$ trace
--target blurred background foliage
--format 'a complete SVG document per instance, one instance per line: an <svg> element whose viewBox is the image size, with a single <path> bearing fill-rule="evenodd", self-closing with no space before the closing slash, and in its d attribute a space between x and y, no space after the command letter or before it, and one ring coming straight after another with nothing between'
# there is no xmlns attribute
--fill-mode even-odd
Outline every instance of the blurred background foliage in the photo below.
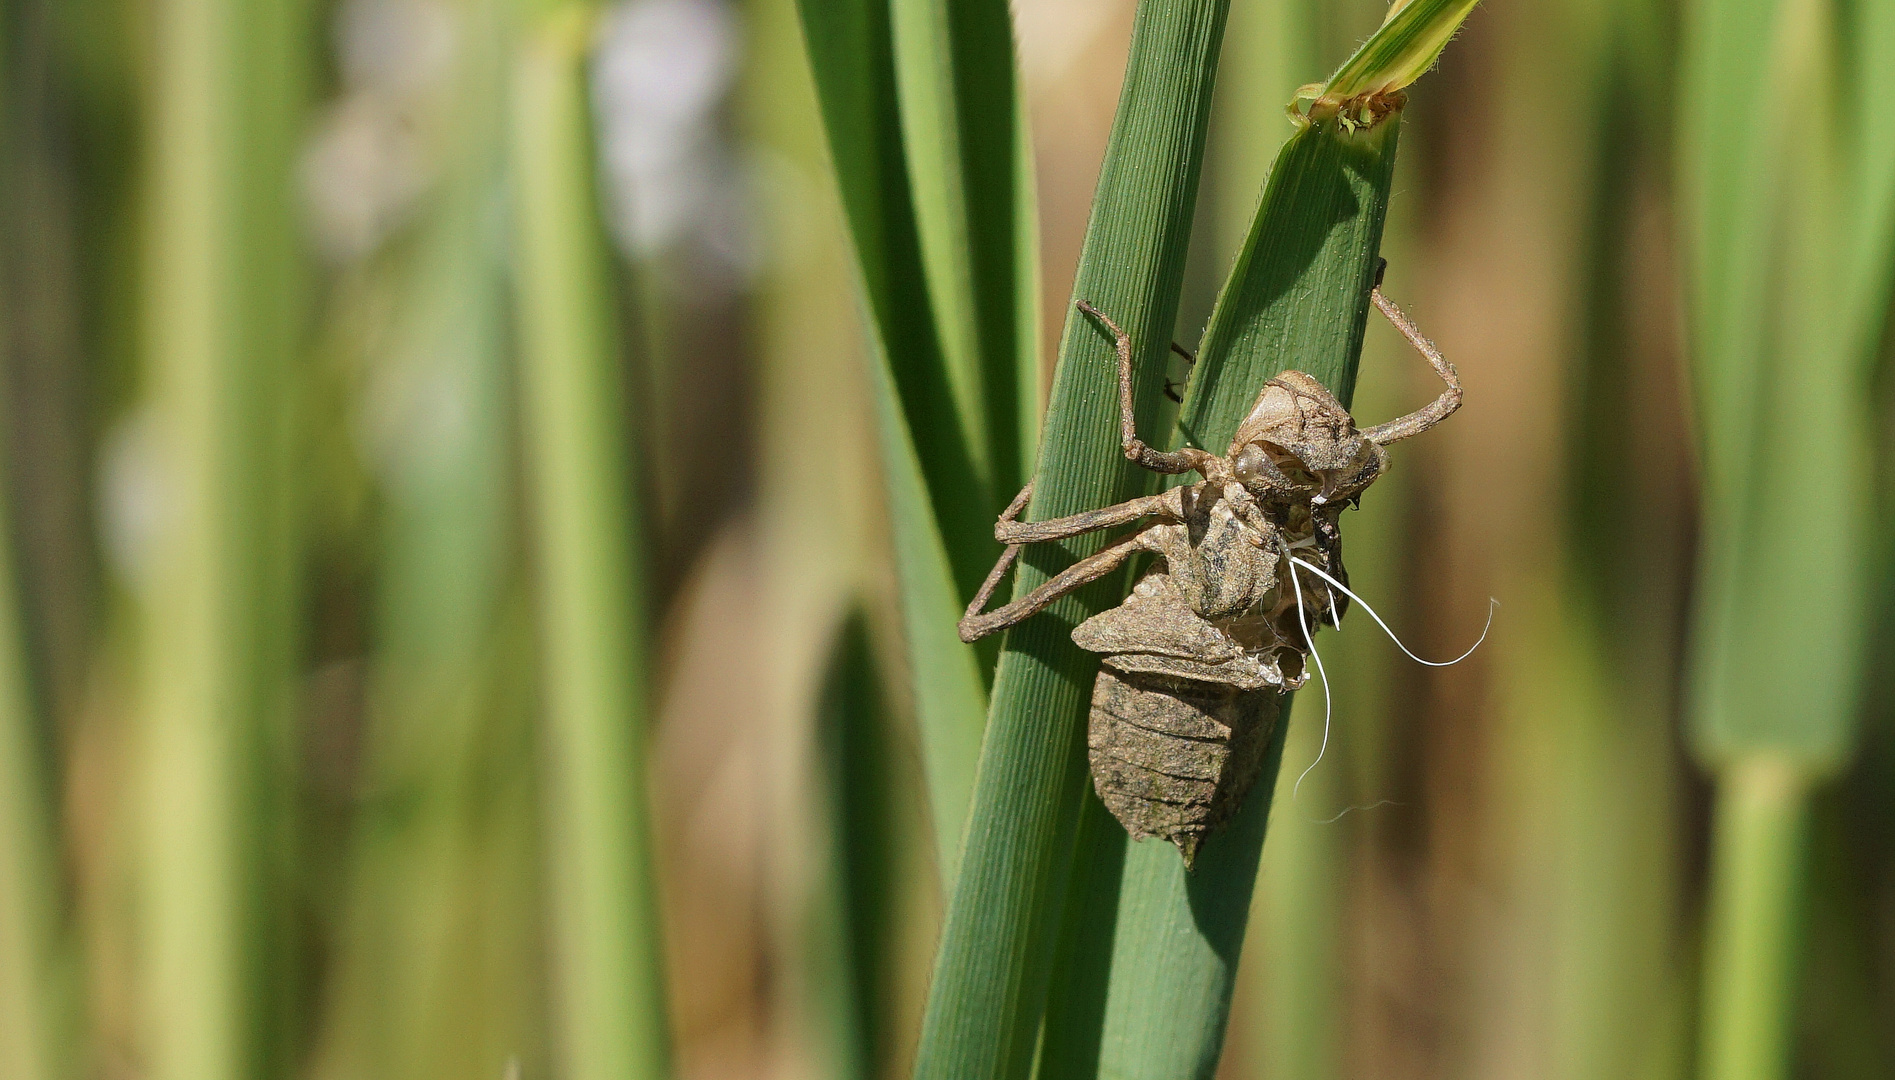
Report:
<svg viewBox="0 0 1895 1080"><path fill-rule="evenodd" d="M971 759L924 762L930 712L965 716L972 677L909 668L877 408L876 361L795 0L625 0L593 10L510 0L8 0L0 6L0 591L0 1076L19 1080L571 1076L789 1077L906 1075L955 851L925 778L971 784ZM1337 694L1326 758L1291 795L1322 740L1319 693L1298 695L1220 1077L1735 1077L1759 1050L1704 1039L1774 1009L1792 1075L1841 1079L1895 1074L1895 530L1890 529L1886 220L1889 19L1871 2L1494 0L1411 95L1385 242L1387 287L1462 371L1468 408L1410 448L1349 523L1353 581L1424 654L1457 652L1501 599L1491 640L1458 668L1417 669L1355 623L1327 646ZM944 351L1054 355L1124 65L1134 0L1014 0L1019 117L1037 201L975 208L1037 231L1039 311L972 290L981 317L940 329ZM1293 90L1330 72L1383 17L1378 0L1232 0L1176 339L1193 348L1251 219ZM1747 821L1782 883L1759 969L1713 919L1713 821ZM1030 468L1038 382L988 383L980 483L934 500L991 511ZM1372 321L1354 410L1380 420L1431 397L1427 371ZM1757 401L1814 379L1822 393L1790 394L1832 440L1782 445ZM609 1009L661 984L667 1017L627 1052ZM542 397L546 350L586 363L610 393ZM550 338L532 289L570 270L586 295ZM1824 686L1801 697L1765 670L1820 647ZM621 635L578 676L564 646L592 617ZM592 550L601 587L553 581ZM1705 977L1762 983L1733 1006ZM654 899L657 921L592 919ZM575 678L608 703L569 711ZM562 519L560 497L610 509ZM547 471L570 450L580 483Z"/></svg>

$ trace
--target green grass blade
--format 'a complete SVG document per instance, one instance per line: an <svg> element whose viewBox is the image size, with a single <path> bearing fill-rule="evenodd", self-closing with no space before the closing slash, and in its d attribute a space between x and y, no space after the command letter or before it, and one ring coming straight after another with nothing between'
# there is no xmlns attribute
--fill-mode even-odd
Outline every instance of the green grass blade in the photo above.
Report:
<svg viewBox="0 0 1895 1080"><path fill-rule="evenodd" d="M13 551L10 497L0 492L0 1074L27 1080L53 1080L66 1074L58 1009L63 980L58 969L60 888L55 857L56 840L46 740L33 703ZM11 149L13 132L0 128L0 148ZM11 44L11 36L0 36L0 47Z"/></svg>
<svg viewBox="0 0 1895 1080"><path fill-rule="evenodd" d="M934 310L902 139L890 14L885 0L800 0L798 7L834 169L861 272L864 297L873 327L881 340L921 467L936 525L954 569L957 592L971 598L994 552L989 518L1013 494L995 489L982 465L984 450L966 434L983 426L980 421L964 418L942 343L941 316Z"/></svg>
<svg viewBox="0 0 1895 1080"><path fill-rule="evenodd" d="M1238 1076L1327 1080L1338 1075L1344 1021L1338 871L1350 833L1334 827L1313 825L1294 815L1274 823L1260 866L1252 918L1262 942L1246 945L1250 1010L1231 1017L1240 1039L1252 1049ZM1276 106L1325 70L1320 33L1328 12L1318 0L1281 0L1273 3L1238 5L1232 11L1212 128L1211 170L1220 268L1230 266L1248 239L1275 155L1295 131ZM1307 724L1311 708L1322 709L1321 695L1306 695L1295 709L1283 751L1293 761L1313 761L1323 732ZM1303 786L1305 806L1340 805L1338 772L1316 770ZM1356 682L1354 694L1336 706L1354 717L1379 717L1373 679ZM1362 579L1365 551L1362 521L1356 521L1349 540L1351 572ZM1332 666L1361 673L1374 667L1367 656L1348 657L1325 650ZM1371 505L1380 506L1390 493L1379 490ZM1346 655L1351 639L1339 638L1336 643Z"/></svg>
<svg viewBox="0 0 1895 1080"><path fill-rule="evenodd" d="M1342 1076L1348 1025L1344 985L1348 954L1345 870L1350 837L1326 819L1331 807L1348 805L1342 739L1326 747L1321 693L1296 698L1285 737L1284 757L1293 763L1288 773L1277 768L1277 792L1287 804L1297 793L1297 779L1301 776L1300 803L1269 824L1269 842L1262 853L1251 918L1264 946L1255 984L1262 1007L1235 1018L1240 1025L1249 1020L1254 1054L1252 1075L1318 1080ZM1358 673L1367 669L1351 663L1367 649L1325 651L1332 668ZM1359 691L1350 697L1340 696L1333 709L1354 719L1366 715L1350 705L1370 695ZM1361 581L1362 531L1357 528L1350 562L1352 577ZM1322 765L1302 777L1299 771L1321 755Z"/></svg>
<svg viewBox="0 0 1895 1080"><path fill-rule="evenodd" d="M1782 97L1783 76L1770 76L1774 0L1732 0L1698 7L1685 27L1681 82L1685 102L1678 125L1681 201L1688 243L1687 283L1699 432L1704 448L1703 499L1706 517L1728 514L1734 480L1726 475L1744 459L1743 438L1761 380L1762 339L1750 331L1750 313L1764 311L1769 295L1769 200L1782 183L1783 159L1773 151L1790 121L1791 103ZM1721 557L1716 533L1706 538L1704 576L1709 579Z"/></svg>
<svg viewBox="0 0 1895 1080"><path fill-rule="evenodd" d="M60 1014L65 980L59 968L59 893L45 747L31 704L7 516L0 512L0 1074L25 1080L52 1080L67 1074Z"/></svg>
<svg viewBox="0 0 1895 1080"><path fill-rule="evenodd" d="M511 159L515 183L516 282L545 675L548 840L553 894L553 954L557 1055L572 1080L654 1080L668 1073L668 1044L646 789L647 655L625 390L612 327L613 304L595 193L586 69L592 21L586 5L557 7L531 26L515 72Z"/></svg>
<svg viewBox="0 0 1895 1080"><path fill-rule="evenodd" d="M1034 473L1046 400L1042 339L1042 268L1036 161L1024 90L1018 86L1020 75L1016 67L1014 105L1016 111L1013 194L1015 205L1012 221L1014 232L1013 328L1016 338L1013 351L1015 390L1012 396L1019 451L1018 476L1025 483Z"/></svg>
<svg viewBox="0 0 1895 1080"><path fill-rule="evenodd" d="M1010 633L1000 660L961 870L950 901L918 1052L917 1077L963 1079L1023 1076L1031 1065L1079 812L1086 789L1083 730L1097 658L1070 643L1070 626L1116 599L1110 586L1073 595ZM1077 274L1075 296L1094 302L1127 328L1145 357L1163 356L1171 336L1200 170L1213 78L1227 6L1219 0L1146 0L1137 13L1127 71ZM1150 488L1151 477L1135 473L1118 448L1112 341L1095 323L1068 316L1043 437L1030 516L1039 519L1106 505ZM1100 538L1088 537L1061 546L1041 545L1028 553L1017 577L1016 593L1036 586L1070 560L1097 549ZM1147 430L1157 416L1162 364L1144 364L1135 393Z"/></svg>
<svg viewBox="0 0 1895 1080"><path fill-rule="evenodd" d="M1427 73L1479 0L1396 0L1382 25L1331 78L1319 98L1319 103L1339 103L1362 95L1383 94L1402 89Z"/></svg>
<svg viewBox="0 0 1895 1080"><path fill-rule="evenodd" d="M818 1012L825 1013L837 1066L830 1074L838 1080L865 1080L885 1074L894 1042L887 976L895 942L894 928L898 837L887 714L865 614L855 609L845 619L836 636L818 702L815 731L826 834L822 842L826 874L814 926L806 935L806 947L815 953L810 990Z"/></svg>
<svg viewBox="0 0 1895 1080"><path fill-rule="evenodd" d="M1322 123L1300 132L1285 145L1273 167L1253 227L1209 323L1179 424L1182 442L1222 450L1263 383L1281 370L1300 369L1322 380L1346 405L1352 397L1392 175L1400 115L1359 133Z"/></svg>
<svg viewBox="0 0 1895 1080"><path fill-rule="evenodd" d="M1693 744L1710 763L1765 749L1793 755L1817 770L1839 765L1853 746L1865 624L1868 380L1890 293L1890 257L1895 251L1895 174L1886 161L1895 136L1886 102L1863 105L1885 82L1895 28L1886 14L1860 9L1858 26L1832 25L1816 6L1727 2L1707 5L1689 32L1686 83L1690 104L1680 131L1691 245L1691 336L1703 466L1703 546L1690 678ZM1857 49L1861 92L1841 98L1825 93L1838 41ZM1800 585L1787 603L1767 600L1756 582L1794 566ZM1797 521L1824 522L1806 536Z"/></svg>
<svg viewBox="0 0 1895 1080"><path fill-rule="evenodd" d="M974 134L962 126L978 124L994 102L961 101L956 87L957 70L975 57L958 54L948 5L934 0L885 0L899 120L897 125L909 183L916 244L948 385L975 477L991 486L996 468L984 392L982 297L976 293L970 217L979 196L969 187L977 180L963 151L963 138ZM963 5L984 13L989 4Z"/></svg>
<svg viewBox="0 0 1895 1080"><path fill-rule="evenodd" d="M1703 1075L1717 1080L1785 1074L1791 995L1779 983L1794 967L1796 937L1786 921L1800 906L1800 833L1806 785L1843 764L1854 751L1867 636L1870 583L1870 376L1889 301L1895 173L1886 160L1895 135L1885 100L1895 21L1876 7L1754 0L1716 0L1695 8L1687 26L1680 164L1691 269L1689 326L1702 450L1701 549L1687 684L1689 733L1698 757L1719 773L1721 812L1716 827L1703 1006ZM1767 806L1751 799L1755 777L1773 769L1793 774ZM1797 588L1768 598L1760 583L1787 574Z"/></svg>
<svg viewBox="0 0 1895 1080"><path fill-rule="evenodd" d="M1895 129L1895 6L1884 4L1848 5L1837 32L1838 66L1845 84L1855 88L1839 121L1848 126L1843 138L1849 148L1850 170L1844 191L1852 221L1844 230L1843 294L1844 349L1864 365L1875 362L1884 316L1881 306L1889 296L1895 269Z"/></svg>
<svg viewBox="0 0 1895 1080"><path fill-rule="evenodd" d="M518 565L515 457L505 221L506 79L512 44L509 0L475 0L445 9L459 47L414 128L440 171L417 220L347 278L330 323L361 330L344 343L366 376L359 412L375 419L375 599L363 753L363 797L349 825L347 898L337 935L314 1077L398 1076L419 1080L501 1075L509 1058L542 1043L536 998L544 911L538 892L533 715L528 705L534 660ZM443 399L460 405L452 423L436 421Z"/></svg>
<svg viewBox="0 0 1895 1080"><path fill-rule="evenodd" d="M294 353L299 345L299 267L292 173L308 64L304 6L294 0L170 0L155 7L146 168L147 232L141 325L146 381L167 502L139 581L143 722L138 803L143 822L141 999L146 1074L155 1080L223 1080L288 1069L298 1014L284 907L294 853L288 835L292 756L289 660L294 623L288 490Z"/></svg>
<svg viewBox="0 0 1895 1080"><path fill-rule="evenodd" d="M1370 128L1352 130L1337 120L1318 121L1294 135L1277 159L1251 232L1207 329L1178 426L1189 444L1222 450L1267 378L1292 367L1315 375L1347 403L1353 390L1393 171L1399 124L1399 113ZM1239 816L1205 844L1191 873L1169 844L1130 844L1118 889L1116 925L1098 925L1095 946L1113 957L1098 1034L1099 1075L1130 1078L1213 1075L1221 1053L1238 962L1287 724L1279 724L1264 772Z"/></svg>
<svg viewBox="0 0 1895 1080"><path fill-rule="evenodd" d="M973 790L987 700L976 651L959 640L954 623L965 603L955 586L948 553L936 525L915 440L900 409L891 366L879 340L870 341L870 370L882 471L888 501L902 621L938 863L944 887L956 879L962 854L964 826Z"/></svg>
<svg viewBox="0 0 1895 1080"><path fill-rule="evenodd" d="M1113 964L1112 939L1120 897L1119 889L1130 841L1123 827L1089 791L1083 799L1075 841L1071 878L1067 886L1054 961L1055 976L1046 996L1036 1080L1085 1080L1099 1075L1106 994Z"/></svg>
<svg viewBox="0 0 1895 1080"><path fill-rule="evenodd" d="M1020 235L1013 218L1032 207L1016 198L1016 185L1026 176L1016 159L1027 148L1017 132L1020 116L1009 9L1002 0L951 3L946 0L889 0L894 61L903 140L922 261L950 384L980 476L992 492L1007 495L1026 477L1019 414L1033 399L1019 400L1016 284Z"/></svg>
<svg viewBox="0 0 1895 1080"><path fill-rule="evenodd" d="M1752 3L1707 6L1693 35L1696 59L1687 82L1708 115L1686 118L1686 184L1692 244L1691 340L1703 452L1703 548L1690 680L1693 743L1707 761L1722 762L1763 747L1794 755L1813 768L1834 767L1850 746L1866 612L1860 604L1866 523L1866 362L1845 345L1847 312L1828 309L1840 287L1837 240L1846 231L1838 154L1823 93L1798 94L1822 68L1826 30L1808 5L1783 4L1760 25ZM1800 582L1793 598L1765 599L1756 583L1794 566ZM1815 520L1824 527L1806 531L1795 522Z"/></svg>
<svg viewBox="0 0 1895 1080"><path fill-rule="evenodd" d="M989 522L1005 498L982 467L996 424L1017 433L1020 422L995 420L984 409L985 392L955 391L956 382L979 387L987 369L965 356L956 376L938 333L932 289L936 285L970 311L978 307L967 230L965 179L937 184L930 220L939 257L928 264L913 202L897 98L895 48L887 0L803 0L798 8L832 163L853 245L869 322L870 372L894 549L903 627L943 882L955 875L987 704L979 651L959 642L952 625L997 552ZM928 68L909 75L911 98L926 91L934 110L917 110L948 128L935 133L959 146L959 102L940 81L952 74ZM940 32L945 13L927 7L909 33ZM914 44L915 64L926 66L930 48ZM934 161L930 168L958 170L956 158ZM1009 471L1001 487L1010 487L1018 472Z"/></svg>

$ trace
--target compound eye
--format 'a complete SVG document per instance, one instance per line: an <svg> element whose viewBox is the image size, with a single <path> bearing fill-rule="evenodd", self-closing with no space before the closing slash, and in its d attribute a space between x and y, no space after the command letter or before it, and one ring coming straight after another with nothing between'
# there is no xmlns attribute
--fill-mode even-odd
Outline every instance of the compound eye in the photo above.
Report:
<svg viewBox="0 0 1895 1080"><path fill-rule="evenodd" d="M1365 438L1357 452L1351 455L1347 467L1324 474L1325 484L1323 494L1325 500L1355 497L1379 476L1386 464L1385 452Z"/></svg>
<svg viewBox="0 0 1895 1080"><path fill-rule="evenodd" d="M1241 483L1260 493L1265 491L1286 492L1318 489L1321 483L1295 453L1274 444L1260 441L1245 445L1233 459L1233 471Z"/></svg>

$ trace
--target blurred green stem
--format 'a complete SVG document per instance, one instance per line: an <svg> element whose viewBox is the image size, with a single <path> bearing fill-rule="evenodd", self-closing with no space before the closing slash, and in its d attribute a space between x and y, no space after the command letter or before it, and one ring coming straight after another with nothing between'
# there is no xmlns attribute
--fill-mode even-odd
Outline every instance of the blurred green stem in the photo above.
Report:
<svg viewBox="0 0 1895 1080"><path fill-rule="evenodd" d="M1262 986L1267 1011L1261 1029L1260 1074L1268 1080L1319 1080L1341 1076L1344 1025L1341 969L1346 957L1341 934L1348 899L1342 887L1345 831L1335 822L1314 817L1319 812L1327 816L1342 792L1340 747L1325 747L1325 720L1316 714L1328 704L1318 693L1299 696L1292 707L1285 754L1294 767L1278 774L1277 797L1289 811L1276 821L1265 849L1252 909L1265 945ZM1304 780L1301 806L1294 802L1298 777ZM1303 776L1301 770L1321 756L1329 758Z"/></svg>
<svg viewBox="0 0 1895 1080"><path fill-rule="evenodd" d="M1680 188L1688 246L1690 336L1700 449L1700 551L1686 690L1690 744L1721 784L1704 983L1701 1068L1709 1080L1761 1080L1786 1073L1795 984L1805 787L1847 765L1858 750L1863 672L1871 661L1868 599L1877 575L1872 544L1872 372L1887 330L1895 233L1895 117L1887 82L1895 72L1895 10L1884 4L1836 4L1813 0L1704 0L1687 8L1680 81ZM1797 568L1793 590L1759 588L1791 564Z"/></svg>
<svg viewBox="0 0 1895 1080"><path fill-rule="evenodd" d="M1005 204L1007 175L992 175L1015 148L994 139L1008 134L993 110L1014 108L1010 88L993 86L995 54L993 44L1007 35L1006 5L989 0L966 3L954 18L934 0L838 0L800 0L802 34L868 318L869 366L908 662L942 880L955 879L987 705L980 656L994 647L961 644L951 625L997 553L989 522L1018 483L1020 448L1011 441L1026 421L1007 412L1038 401L992 370L1012 361L1014 349L998 349L991 330L1008 322L995 307L991 287L1033 265L1029 247L1009 254L1022 214Z"/></svg>
<svg viewBox="0 0 1895 1080"><path fill-rule="evenodd" d="M145 200L149 212L142 314L155 474L164 508L138 565L143 669L141 972L145 1075L153 1080L231 1080L288 1066L296 979L286 939L288 877L295 856L289 841L290 656L294 630L288 460L300 289L291 167L297 147L306 60L300 0L164 0L153 9Z"/></svg>
<svg viewBox="0 0 1895 1080"><path fill-rule="evenodd" d="M516 268L530 481L538 575L546 714L547 816L553 896L553 956L557 1055L569 1080L653 1080L667 1073L667 1039L660 962L660 934L651 877L645 747L647 713L646 650L625 390L614 346L611 296L595 195L586 71L592 21L589 7L569 4L532 25L516 71L512 134L516 197Z"/></svg>
<svg viewBox="0 0 1895 1080"><path fill-rule="evenodd" d="M53 1002L57 895L44 751L30 693L13 556L11 516L5 492L0 492L0 1075L27 1080L50 1080L64 1072L55 1059Z"/></svg>
<svg viewBox="0 0 1895 1080"><path fill-rule="evenodd" d="M0 1076L25 1080L51 1080L66 1073L60 1051L62 1030L55 1007L63 1002L58 959L57 881L44 767L43 740L37 737L20 630L8 518L0 505Z"/></svg>
<svg viewBox="0 0 1895 1080"><path fill-rule="evenodd" d="M366 375L356 406L390 433L428 429L427 439L378 439L375 591L359 792L348 831L348 896L330 954L324 1032L308 1080L382 1076L419 1080L499 1076L507 1059L541 1043L539 1009L525 1007L543 962L535 792L532 640L517 565L518 498L504 206L506 75L513 59L512 0L462 0L442 7L457 41L453 62L413 126L418 141L440 148L424 210L380 251L342 279L326 322L362 330L347 337ZM457 423L429 423L446 399L461 404ZM541 1055L528 1052L530 1076Z"/></svg>
<svg viewBox="0 0 1895 1080"><path fill-rule="evenodd" d="M1803 768L1778 755L1754 754L1725 767L1720 774L1714 831L1702 1022L1701 1076L1706 1080L1773 1080L1788 1075L1790 1028L1798 978L1796 957L1807 822L1808 775Z"/></svg>
<svg viewBox="0 0 1895 1080"><path fill-rule="evenodd" d="M859 609L850 612L837 633L817 703L815 736L825 829L816 842L819 862L826 865L808 928L806 947L813 953L810 994L832 1037L833 1080L869 1080L884 1073L893 1039L887 975L892 941L896 827L886 715L866 617Z"/></svg>

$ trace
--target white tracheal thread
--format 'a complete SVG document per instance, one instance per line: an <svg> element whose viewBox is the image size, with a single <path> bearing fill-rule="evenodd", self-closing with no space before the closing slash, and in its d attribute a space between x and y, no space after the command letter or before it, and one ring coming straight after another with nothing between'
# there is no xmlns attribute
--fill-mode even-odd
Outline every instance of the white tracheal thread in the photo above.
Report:
<svg viewBox="0 0 1895 1080"><path fill-rule="evenodd" d="M1291 556L1291 562L1315 574L1361 606L1384 630L1393 642L1410 658L1423 665L1437 667L1453 666L1465 659L1483 643L1491 626L1494 609L1498 606L1497 600L1490 599L1490 607L1486 624L1480 636L1472 646L1461 655L1450 661L1430 661L1420 658L1407 648L1372 607L1335 578L1313 565Z"/></svg>
<svg viewBox="0 0 1895 1080"><path fill-rule="evenodd" d="M1322 741L1318 756L1299 776L1292 790L1292 803L1298 798L1301 783L1324 757L1329 739L1333 700L1323 664L1313 641L1313 634L1305 611L1299 578L1293 569L1289 572L1296 600L1300 624L1311 655L1316 665L1323 688L1325 700L1325 715ZM1286 548L1283 553L1291 564L1309 565L1294 558Z"/></svg>
<svg viewBox="0 0 1895 1080"><path fill-rule="evenodd" d="M1314 573L1335 590L1339 590L1367 611L1401 651L1417 662L1427 666L1442 667L1455 665L1465 659L1483 643L1490 628L1497 601L1490 598L1490 607L1486 624L1476 642L1460 656L1450 661L1428 661L1417 656L1403 644L1388 625L1368 603L1329 574L1309 563L1294 557L1286 547L1283 552L1289 563ZM1302 781L1324 758L1329 740L1333 706L1331 691L1321 659L1315 645L1304 607L1299 578L1293 568L1290 574L1305 640L1318 671L1325 697L1325 714L1323 735L1317 758L1300 774L1292 789L1292 802L1298 798ZM1328 825L1355 809L1372 809L1392 802L1385 799L1366 807L1347 807L1332 818L1315 823ZM1332 591L1330 595L1330 623L1339 628Z"/></svg>

